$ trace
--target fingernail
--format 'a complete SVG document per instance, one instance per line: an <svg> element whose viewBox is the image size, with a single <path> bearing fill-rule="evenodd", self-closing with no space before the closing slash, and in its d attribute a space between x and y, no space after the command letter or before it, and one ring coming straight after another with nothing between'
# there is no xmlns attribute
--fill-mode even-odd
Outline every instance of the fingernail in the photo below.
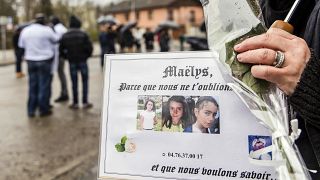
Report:
<svg viewBox="0 0 320 180"><path fill-rule="evenodd" d="M239 50L240 48L240 44L238 44L234 46L235 51L236 50Z"/></svg>
<svg viewBox="0 0 320 180"><path fill-rule="evenodd" d="M243 55L239 54L237 56L237 60L241 62L243 57L241 56Z"/></svg>

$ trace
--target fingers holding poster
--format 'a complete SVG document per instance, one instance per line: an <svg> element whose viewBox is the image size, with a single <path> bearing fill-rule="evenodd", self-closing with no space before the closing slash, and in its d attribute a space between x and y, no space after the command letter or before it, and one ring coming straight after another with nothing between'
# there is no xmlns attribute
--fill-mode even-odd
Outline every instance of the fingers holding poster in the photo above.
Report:
<svg viewBox="0 0 320 180"><path fill-rule="evenodd" d="M275 179L275 173L273 168L261 167L250 163L247 158L253 148L252 143L261 148L261 142L265 142L265 147L269 141L260 139L270 134L255 118L225 82L223 76L215 62L218 58L210 52L182 52L184 53L142 54L120 55L107 57L105 73L103 112L101 127L101 133L99 167L99 179L106 179L182 179L187 180L206 179ZM258 140L248 140L249 135L256 135Z"/></svg>

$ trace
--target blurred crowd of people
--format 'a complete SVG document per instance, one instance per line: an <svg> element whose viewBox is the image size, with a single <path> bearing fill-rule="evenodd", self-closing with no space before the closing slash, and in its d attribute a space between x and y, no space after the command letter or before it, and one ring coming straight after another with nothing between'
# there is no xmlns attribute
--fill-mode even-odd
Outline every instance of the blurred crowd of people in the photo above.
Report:
<svg viewBox="0 0 320 180"><path fill-rule="evenodd" d="M63 24L57 16L45 17L44 14L38 13L32 22L17 26L13 38L13 43L16 60L16 77L21 78L25 76L21 69L22 60L26 60L29 79L29 92L27 113L29 117L34 117L39 110L39 116L44 116L52 114L51 95L51 86L54 74L57 72L61 88L59 97L54 100L57 103L69 101L68 87L67 78L65 72L65 61L68 60L69 64L69 71L72 87L72 102L69 107L73 109L79 109L78 80L78 74L81 74L82 86L82 107L86 109L93 106L88 100L89 82L89 71L87 63L88 58L92 55L93 49L93 45L87 33L80 29L82 24L79 18L74 15L70 16L68 28ZM150 52L154 51L157 42L160 52L166 52L170 51L171 39L170 30L180 28L177 23L170 21L162 23L153 31L149 28L141 28L137 26L137 22L129 22L125 24L120 24L111 16L104 16L97 21L99 34L98 38L101 51L100 62L101 67L104 68L104 54ZM205 45L200 47L201 43L198 38L192 37L187 37L180 35L180 49L183 50L183 42L188 42L191 46L193 50L203 50L208 48L205 40Z"/></svg>
<svg viewBox="0 0 320 180"><path fill-rule="evenodd" d="M69 18L69 30L64 26L56 16L51 16L49 20L42 14L40 13L35 16L34 22L18 26L13 37L13 41L16 58L16 77L20 78L25 76L22 71L21 64L23 58L27 64L29 90L28 94L27 111L29 117L34 117L38 111L40 116L47 116L52 114L52 106L50 102L52 93L51 86L54 74L57 71L61 86L60 96L54 100L56 103L69 101L67 85L67 79L64 70L65 60L68 60L69 64L70 77L72 85L72 102L69 107L72 109L79 109L78 80L78 73L81 73L82 87L82 108L87 109L93 106L88 100L89 72L87 62L88 58L92 55L93 49L92 43L88 35L80 29L82 24L80 19L73 15Z"/></svg>
<svg viewBox="0 0 320 180"><path fill-rule="evenodd" d="M101 49L101 67L103 67L104 54L126 53L130 53L149 52L155 51L155 46L157 43L160 52L166 52L171 51L172 39L170 31L180 29L180 25L179 25L173 21L165 21L161 23L152 31L151 28L140 28L136 22L129 22L126 24L118 24L116 19L113 16L109 15L107 16L101 16L98 20L99 38L99 42ZM180 50L183 51L185 42L189 45L191 50L208 50L208 46L206 37L187 36L180 31L179 42L180 40ZM205 33L205 26L204 21L198 29L203 33ZM117 44L119 48L115 48Z"/></svg>
<svg viewBox="0 0 320 180"><path fill-rule="evenodd" d="M99 30L99 42L101 50L101 68L104 64L103 60L104 58L104 54L127 53L137 53L142 52L142 47L144 47L145 52L150 52L154 51L154 46L155 40L159 43L160 52L166 52L170 51L170 42L171 38L169 34L169 28L164 28L158 29L154 32L149 28L144 29L137 27L137 22L130 22L124 25L123 24L119 25L116 24L115 20L111 21L103 21L98 22ZM119 48L115 48L118 43ZM144 42L144 46L142 45Z"/></svg>

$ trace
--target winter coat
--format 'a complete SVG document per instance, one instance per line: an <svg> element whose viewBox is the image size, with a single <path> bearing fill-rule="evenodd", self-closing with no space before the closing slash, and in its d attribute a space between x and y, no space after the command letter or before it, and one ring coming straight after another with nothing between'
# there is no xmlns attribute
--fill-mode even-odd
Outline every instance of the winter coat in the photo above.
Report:
<svg viewBox="0 0 320 180"><path fill-rule="evenodd" d="M63 35L60 41L59 52L60 50L61 55L68 59L70 63L84 62L90 57L93 51L92 43L91 42L87 34L79 29L70 29L68 32Z"/></svg>

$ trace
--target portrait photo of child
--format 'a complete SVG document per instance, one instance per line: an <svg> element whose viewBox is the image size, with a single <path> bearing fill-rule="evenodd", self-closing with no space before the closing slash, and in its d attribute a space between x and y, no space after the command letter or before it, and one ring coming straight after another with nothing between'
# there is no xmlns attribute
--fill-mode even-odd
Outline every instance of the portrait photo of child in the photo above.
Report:
<svg viewBox="0 0 320 180"><path fill-rule="evenodd" d="M162 98L161 96L146 96L148 95L142 96L138 96L137 117L137 129L139 130L143 130L148 131L153 130L157 131L158 130L161 123L160 120L161 120Z"/></svg>
<svg viewBox="0 0 320 180"><path fill-rule="evenodd" d="M220 134L220 119L219 106L217 101L214 97L210 96L185 96L176 95L172 96L163 96L162 121L162 132L176 132L197 133Z"/></svg>

